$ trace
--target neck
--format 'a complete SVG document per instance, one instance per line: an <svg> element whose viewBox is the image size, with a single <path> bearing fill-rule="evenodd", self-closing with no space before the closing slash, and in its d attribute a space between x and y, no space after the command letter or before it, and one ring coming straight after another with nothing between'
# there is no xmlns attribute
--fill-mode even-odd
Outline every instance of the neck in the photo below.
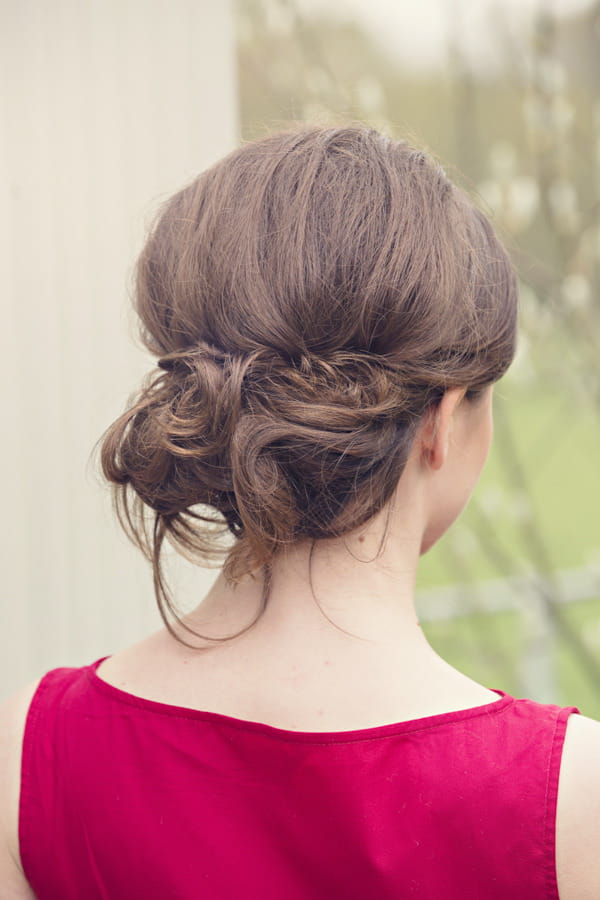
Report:
<svg viewBox="0 0 600 900"><path fill-rule="evenodd" d="M383 511L375 520L343 538L319 541L311 554L311 541L303 541L285 548L274 557L267 608L252 628L233 641L215 645L223 649L227 646L293 655L311 654L369 660L376 658L412 661L426 654L435 656L420 628L414 605L414 587L423 534L418 515L389 518ZM186 621L197 631L212 638L236 633L252 621L260 608L264 583L262 573L258 572L235 585L229 585L221 572L204 601ZM388 534L382 542L387 524Z"/></svg>

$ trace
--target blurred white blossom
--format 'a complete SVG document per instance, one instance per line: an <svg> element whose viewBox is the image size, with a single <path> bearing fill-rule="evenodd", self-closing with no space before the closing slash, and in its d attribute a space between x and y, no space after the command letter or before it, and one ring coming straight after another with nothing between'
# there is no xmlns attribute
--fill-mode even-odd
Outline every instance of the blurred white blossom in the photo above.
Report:
<svg viewBox="0 0 600 900"><path fill-rule="evenodd" d="M557 177L548 185L548 201L554 217L557 229L567 233L573 233L578 227L580 221L577 196L574 185L566 178Z"/></svg>
<svg viewBox="0 0 600 900"><path fill-rule="evenodd" d="M314 99L304 103L302 107L302 115L305 121L310 123L317 124L326 125L331 122L332 116L330 108L324 103Z"/></svg>
<svg viewBox="0 0 600 900"><path fill-rule="evenodd" d="M549 96L562 92L566 86L566 72L562 63L555 56L540 56L537 61L537 81L540 88Z"/></svg>
<svg viewBox="0 0 600 900"><path fill-rule="evenodd" d="M522 175L513 178L507 186L505 217L509 226L514 230L520 230L528 225L536 212L539 201L539 189L536 181L532 176Z"/></svg>
<svg viewBox="0 0 600 900"><path fill-rule="evenodd" d="M527 336L522 330L519 335L516 352L514 360L505 377L508 381L513 381L520 384L528 384L535 383L537 375L530 350L530 344Z"/></svg>
<svg viewBox="0 0 600 900"><path fill-rule="evenodd" d="M532 509L530 497L524 492L514 495L511 500L511 512L513 517L517 522L522 523L530 521L532 517Z"/></svg>
<svg viewBox="0 0 600 900"><path fill-rule="evenodd" d="M535 334L538 339L551 331L554 326L554 317L551 309L549 303L542 303L537 295L530 285L521 282L519 287L520 303L520 314L521 322L527 332ZM520 335L519 341L527 340L524 335Z"/></svg>
<svg viewBox="0 0 600 900"><path fill-rule="evenodd" d="M573 105L565 96L555 96L552 100L549 109L551 119L551 123L557 131L563 133L567 131L574 120L575 112Z"/></svg>
<svg viewBox="0 0 600 900"><path fill-rule="evenodd" d="M507 141L497 141L492 146L490 152L490 164L492 172L498 179L503 180L508 176L512 176L515 170L517 158L515 149L513 145Z"/></svg>
<svg viewBox="0 0 600 900"><path fill-rule="evenodd" d="M494 213L501 213L503 208L503 191L501 185L495 180L489 179L480 183L478 187L479 193L484 201Z"/></svg>
<svg viewBox="0 0 600 900"><path fill-rule="evenodd" d="M372 76L368 75L361 76L356 84L356 91L358 103L363 111L371 113L380 111L385 105L385 99L382 87L379 81Z"/></svg>
<svg viewBox="0 0 600 900"><path fill-rule="evenodd" d="M529 175L517 173L517 155L514 145L505 141L497 141L491 148L489 158L492 177L482 181L479 186L479 193L490 208L503 218L505 224L512 231L519 231L529 225L539 205L539 189L536 179Z"/></svg>
<svg viewBox="0 0 600 900"><path fill-rule="evenodd" d="M561 288L561 294L565 302L570 308L578 310L586 309L590 306L591 298L591 286L589 280L584 276L580 274L569 274L563 281Z"/></svg>

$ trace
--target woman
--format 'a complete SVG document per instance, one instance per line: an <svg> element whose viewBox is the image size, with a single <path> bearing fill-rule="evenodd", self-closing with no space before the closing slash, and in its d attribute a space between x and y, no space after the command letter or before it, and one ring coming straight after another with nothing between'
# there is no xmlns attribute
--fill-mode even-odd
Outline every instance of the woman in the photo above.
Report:
<svg viewBox="0 0 600 900"><path fill-rule="evenodd" d="M515 354L516 282L509 262L488 221L433 161L410 147L361 128L310 129L284 134L242 147L170 199L162 208L138 263L136 303L145 342L159 362L137 399L102 439L102 471L115 486L120 520L152 562L164 629L133 647L84 668L54 670L4 708L2 896L18 898L327 898L590 898L600 896L600 869L594 849L600 839L600 724L566 709L519 700L476 683L439 658L422 634L412 601L418 560L462 512L484 465L492 434L492 390ZM160 563L165 539L201 563L224 557L223 571L193 613L179 616Z"/></svg>

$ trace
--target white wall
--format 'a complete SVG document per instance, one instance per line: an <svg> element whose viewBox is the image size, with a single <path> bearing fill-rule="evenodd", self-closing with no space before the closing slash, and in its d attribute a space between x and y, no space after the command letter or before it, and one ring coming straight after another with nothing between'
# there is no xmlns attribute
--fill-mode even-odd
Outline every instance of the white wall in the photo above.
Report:
<svg viewBox="0 0 600 900"><path fill-rule="evenodd" d="M2 358L2 628L0 636L0 694L5 694L55 665L81 665L108 654L158 626L148 566L113 524L109 494L88 462L94 442L120 411L150 362L133 344L127 294L132 267L149 217L157 203L237 143L234 46L231 0L21 0L0 3L0 77L3 85L0 112L0 261ZM200 574L199 588L205 590L215 573Z"/></svg>

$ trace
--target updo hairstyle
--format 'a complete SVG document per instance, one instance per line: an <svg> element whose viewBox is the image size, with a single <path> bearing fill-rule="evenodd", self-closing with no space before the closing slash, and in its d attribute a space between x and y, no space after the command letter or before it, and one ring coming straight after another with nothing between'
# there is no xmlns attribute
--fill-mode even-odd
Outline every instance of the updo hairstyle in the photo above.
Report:
<svg viewBox="0 0 600 900"><path fill-rule="evenodd" d="M152 563L157 601L167 628L175 611L160 561L165 538L188 558L205 565L224 560L224 575L231 584L262 567L266 586L274 553L294 541L340 537L370 520L390 500L404 468L419 421L450 387L466 387L468 399L503 375L515 351L517 292L514 271L488 220L424 153L365 128L306 128L247 144L195 179L161 206L137 265L135 303L145 346L158 357L159 369L148 376L132 405L102 436L102 472L113 485L121 524Z"/></svg>

